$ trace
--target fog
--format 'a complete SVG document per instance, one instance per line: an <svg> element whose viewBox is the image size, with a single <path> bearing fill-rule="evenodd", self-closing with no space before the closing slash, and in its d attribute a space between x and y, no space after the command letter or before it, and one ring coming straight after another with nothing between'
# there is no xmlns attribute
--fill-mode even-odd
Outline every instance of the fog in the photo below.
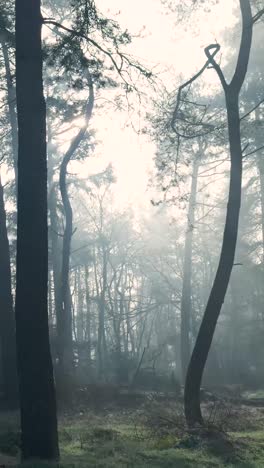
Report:
<svg viewBox="0 0 264 468"><path fill-rule="evenodd" d="M45 109L39 110L44 101L40 96L34 100L36 69L21 72L18 64L37 65L36 52L21 62L18 25L15 38L15 4L10 0L0 3L0 135L1 157L0 210L0 247L3 261L0 270L0 308L4 311L1 318L0 389L3 415L8 409L17 426L18 407L21 415L22 445L14 443L24 458L58 459L58 446L41 454L39 438L31 442L38 417L33 416L25 437L25 414L31 414L29 399L45 402L49 383L56 394L60 424L74 439L67 418L93 417L92 428L104 426L103 417L109 418L106 426L120 434L121 428L114 429L121 408L155 437L184 439L190 427L213 425L219 433L240 432L235 420L250 424L237 408L254 407L260 431L264 386L264 162L263 1L225 0L172 2L168 0L98 1L42 0L42 71ZM41 421L44 406L53 408L51 396L38 412ZM144 466L176 466L160 460ZM112 461L112 454L104 466L127 466ZM80 451L92 448L80 437ZM45 156L40 162L40 155L47 142L47 172ZM40 112L43 128L36 142ZM168 422L167 408L176 419ZM51 370L44 377L40 368ZM56 440L57 428L54 418L53 427ZM0 452L4 452L0 433ZM141 466L135 457L135 466Z"/></svg>

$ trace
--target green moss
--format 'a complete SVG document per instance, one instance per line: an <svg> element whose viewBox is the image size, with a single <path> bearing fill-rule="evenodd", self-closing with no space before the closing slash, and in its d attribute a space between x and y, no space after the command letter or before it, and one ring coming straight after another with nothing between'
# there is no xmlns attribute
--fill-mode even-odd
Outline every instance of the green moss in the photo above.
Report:
<svg viewBox="0 0 264 468"><path fill-rule="evenodd" d="M180 437L169 428L161 437L155 431L155 426L151 432L149 428L144 426L141 418L134 415L130 417L126 414L117 411L100 415L91 413L74 418L65 417L60 421L59 434L60 440L61 462L57 464L24 464L19 466L26 468L40 467L73 468L95 467L102 468L168 468L173 467L182 468L199 467L226 467L257 468L264 467L264 429L262 420L258 419L259 428L255 431L233 432L229 434L205 440L187 435ZM19 449L19 433L16 428L4 431L4 427L0 424L0 453L16 454Z"/></svg>

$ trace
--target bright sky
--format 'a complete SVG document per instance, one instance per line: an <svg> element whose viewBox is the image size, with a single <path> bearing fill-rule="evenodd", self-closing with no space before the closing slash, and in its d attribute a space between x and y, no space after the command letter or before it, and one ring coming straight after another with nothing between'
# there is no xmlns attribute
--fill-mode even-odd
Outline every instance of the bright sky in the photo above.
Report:
<svg viewBox="0 0 264 468"><path fill-rule="evenodd" d="M143 38L135 38L131 47L130 52L139 58L150 67L159 64L159 69L165 72L159 76L171 90L179 75L190 78L204 63L204 47L210 43L217 41L221 43L223 28L232 25L234 21L232 10L234 5L233 0L220 0L214 9L212 13L204 13L195 19L195 24L191 22L183 27L176 23L176 15L170 12L162 5L160 0L108 0L97 0L96 4L100 10L110 17L119 12L120 13L116 18L123 28L129 30L132 34L136 34L143 29ZM143 135L138 136L130 127L123 128L128 116L115 114L111 109L103 116L94 118L93 125L97 130L97 136L102 142L96 151L100 157L94 158L81 167L81 176L86 176L92 171L100 170L109 162L113 163L118 179L115 190L117 203L122 206L130 202L136 205L148 204L150 196L145 193L148 182L148 172L153 166L152 160L155 153L155 146ZM217 78L213 70L208 72L208 82L217 83ZM222 55L222 64L225 59L224 49Z"/></svg>

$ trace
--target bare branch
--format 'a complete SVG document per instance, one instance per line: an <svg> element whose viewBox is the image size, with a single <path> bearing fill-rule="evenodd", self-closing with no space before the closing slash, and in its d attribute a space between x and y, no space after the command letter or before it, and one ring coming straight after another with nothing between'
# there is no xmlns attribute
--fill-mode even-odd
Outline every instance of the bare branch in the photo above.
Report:
<svg viewBox="0 0 264 468"><path fill-rule="evenodd" d="M257 22L264 14L264 8L258 12L252 19L253 24Z"/></svg>
<svg viewBox="0 0 264 468"><path fill-rule="evenodd" d="M240 118L240 120L242 120L246 118L253 112L263 103L264 103L264 97L262 100L257 103L254 107Z"/></svg>
<svg viewBox="0 0 264 468"><path fill-rule="evenodd" d="M243 156L243 159L250 155L254 154L264 148L264 145L262 145L262 146L255 149L248 153Z"/></svg>
<svg viewBox="0 0 264 468"><path fill-rule="evenodd" d="M220 49L220 44L210 44L205 50L208 59L202 68L190 79L179 87L176 102L175 108L173 113L171 122L171 126L173 130L179 137L190 138L194 138L198 136L204 136L213 131L214 129L204 133L198 135L196 134L192 136L188 137L185 135L180 134L175 124L179 114L180 103L182 102L181 98L182 90L189 86L200 77L207 68L211 65L214 67L221 77L220 79L226 84L225 80L219 65L215 62L214 57ZM212 53L208 52L213 49Z"/></svg>

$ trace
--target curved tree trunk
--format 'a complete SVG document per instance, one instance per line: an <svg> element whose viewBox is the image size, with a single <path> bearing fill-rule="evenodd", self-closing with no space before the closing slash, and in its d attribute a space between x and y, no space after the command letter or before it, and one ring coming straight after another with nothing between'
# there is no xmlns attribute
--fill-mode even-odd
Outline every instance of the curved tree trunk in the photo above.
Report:
<svg viewBox="0 0 264 468"><path fill-rule="evenodd" d="M72 319L71 300L69 280L70 255L71 247L71 242L73 227L73 215L66 183L67 173L67 168L69 163L84 137L92 114L94 103L94 95L92 79L88 70L88 76L89 96L87 101L85 117L85 123L73 140L61 163L60 171L59 184L65 216L65 225L63 237L62 257L62 261L60 281L59 306L57 313L57 327L60 373L62 381L69 382L73 369L73 353L72 330Z"/></svg>
<svg viewBox="0 0 264 468"><path fill-rule="evenodd" d="M60 190L64 207L65 219L65 227L63 237L62 260L61 274L60 278L59 307L57 314L57 321L58 343L60 365L63 377L69 378L72 370L73 362L72 324L72 319L71 302L69 280L70 248L71 248L72 226L73 214L67 191L66 182L67 167L70 157L68 158L64 158L60 169Z"/></svg>
<svg viewBox="0 0 264 468"><path fill-rule="evenodd" d="M195 210L199 164L200 154L194 158L191 188L188 212L188 225L185 239L184 256L183 281L181 304L181 361L182 379L183 385L185 382L186 374L190 358L190 332L191 310L192 306L191 301L191 288L192 266L192 256L193 234L195 215Z"/></svg>
<svg viewBox="0 0 264 468"><path fill-rule="evenodd" d="M240 128L239 105L239 94L244 81L247 69L251 47L253 22L249 0L240 0L243 23L241 44L236 69L231 83L227 85L219 65L215 62L213 56L209 55L210 47L205 50L211 65L215 68L225 91L228 125L231 166L229 192L225 226L221 253L216 275L205 311L187 372L184 399L186 421L190 425L203 423L200 405L200 388L204 369L214 334L217 322L226 293L234 261L235 251L237 239L241 194L242 172L242 154Z"/></svg>
<svg viewBox="0 0 264 468"><path fill-rule="evenodd" d="M48 274L47 189L46 124L46 113L42 77L41 20L40 0L16 0L16 80L18 127L18 212L17 245L16 304L15 310L16 316L17 366L18 370L22 437L22 459L57 459L59 455L58 442L55 391L49 340L47 292Z"/></svg>

